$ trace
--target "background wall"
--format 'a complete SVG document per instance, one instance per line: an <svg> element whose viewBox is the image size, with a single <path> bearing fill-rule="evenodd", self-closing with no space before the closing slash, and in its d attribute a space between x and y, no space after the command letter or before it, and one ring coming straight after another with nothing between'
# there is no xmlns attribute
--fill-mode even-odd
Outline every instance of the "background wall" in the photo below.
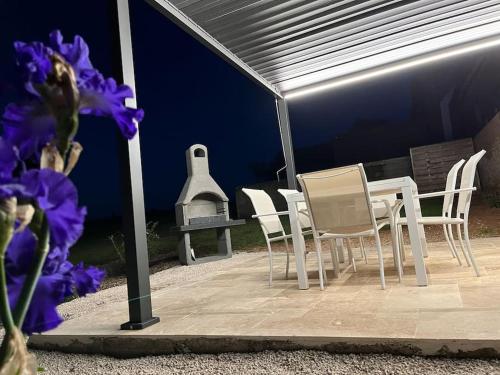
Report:
<svg viewBox="0 0 500 375"><path fill-rule="evenodd" d="M487 152L482 159L478 166L482 187L485 192L489 194L494 194L500 197L500 116L498 113L474 138L474 142L476 150L485 149Z"/></svg>

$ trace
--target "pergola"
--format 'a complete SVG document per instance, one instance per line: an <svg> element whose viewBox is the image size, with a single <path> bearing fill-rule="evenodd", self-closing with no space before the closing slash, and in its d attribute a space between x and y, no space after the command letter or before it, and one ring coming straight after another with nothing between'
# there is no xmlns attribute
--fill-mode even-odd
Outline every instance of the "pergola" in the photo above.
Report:
<svg viewBox="0 0 500 375"><path fill-rule="evenodd" d="M244 74L270 92L275 98L288 184L292 188L296 187L294 158L287 102L296 98L332 89L344 85L428 63L500 45L500 4L498 0L250 0L145 0L151 5ZM125 245L127 258L127 275L130 321L121 326L125 329L140 329L159 321L152 315L151 304L139 136L130 141L122 143L121 147ZM116 71L122 75L124 83L135 89L134 71L128 0L110 0L113 11L117 52ZM127 105L136 106L135 100L131 100Z"/></svg>

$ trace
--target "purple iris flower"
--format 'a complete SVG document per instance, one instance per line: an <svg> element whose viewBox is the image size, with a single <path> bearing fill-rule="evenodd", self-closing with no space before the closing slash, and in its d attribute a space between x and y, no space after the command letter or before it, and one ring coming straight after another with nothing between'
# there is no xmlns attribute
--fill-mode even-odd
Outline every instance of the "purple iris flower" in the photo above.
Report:
<svg viewBox="0 0 500 375"><path fill-rule="evenodd" d="M15 42L18 64L25 74L27 91L34 95L29 102L21 105L10 105L6 107L2 120L5 131L5 137L13 142L19 149L23 159L29 158L33 156L38 159L37 151L55 136L56 119L48 103L42 100L37 89L38 85L44 85L52 70L51 58L55 52L63 57L72 67L76 76L76 82L80 96L78 109L80 113L113 118L124 136L130 140L137 132L136 122L142 121L144 114L142 109L129 108L125 104L125 99L134 97L131 87L117 84L113 78L104 78L98 70L94 69L89 59L89 49L82 37L76 36L72 43L64 43L61 31L55 31L50 34L50 48L38 42L29 43Z"/></svg>
<svg viewBox="0 0 500 375"><path fill-rule="evenodd" d="M23 332L30 334L34 332L42 332L56 327L63 321L57 312L56 306L63 302L65 297L66 291L70 288L71 280L58 272L53 272L49 274L43 272L37 284L33 298L22 328ZM11 308L14 309L16 305L28 272L34 257L37 241L34 235L28 228L20 233L15 234L7 250L6 255L7 284Z"/></svg>
<svg viewBox="0 0 500 375"><path fill-rule="evenodd" d="M22 328L23 332L29 335L35 332L40 333L57 327L63 320L57 311L57 306L63 302L65 298L75 294L82 296L97 290L105 274L94 267L84 268L82 263L75 266L67 260L68 253L67 249L54 248L50 251L43 268L42 274L38 282ZM28 228L20 233L16 233L7 250L6 259L7 281L11 308L15 307L35 253L37 242L35 236Z"/></svg>
<svg viewBox="0 0 500 375"><path fill-rule="evenodd" d="M86 209L78 206L78 197L76 188L65 175L49 169L22 171L20 177L14 176L19 160L16 149L6 140L0 137L0 199L15 196L20 198L33 200L45 213L50 229L50 248L22 329L24 333L42 332L55 328L63 321L56 308L67 297L76 293L81 296L97 291L104 276L103 272L93 267L85 268L82 263L75 266L68 261L69 247L74 244L82 233ZM37 240L31 230L27 228L15 234L7 249L6 256L7 283L10 303L13 309L16 305L35 256Z"/></svg>

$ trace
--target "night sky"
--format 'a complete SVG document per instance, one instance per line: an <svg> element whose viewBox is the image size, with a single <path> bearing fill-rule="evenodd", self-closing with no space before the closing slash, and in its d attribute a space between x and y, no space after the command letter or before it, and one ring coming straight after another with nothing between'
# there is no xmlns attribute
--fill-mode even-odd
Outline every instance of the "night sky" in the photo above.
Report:
<svg viewBox="0 0 500 375"><path fill-rule="evenodd" d="M184 151L193 143L202 143L208 147L212 175L231 198L237 186L247 185L273 177L273 173L255 173L259 165L280 166L281 147L273 97L215 55L141 0L131 0L132 29L138 102L146 114L140 128L146 205L147 210L167 210L172 208L186 178ZM0 3L0 108L17 97L20 88L13 56L12 41L47 40L50 31L60 29L68 41L77 33L85 38L90 47L92 63L107 76L111 76L111 47L106 0L67 1L53 0L48 2L7 0ZM291 102L290 115L295 148L307 147L328 139L348 130L362 119L406 123L412 112L411 85L416 76L410 72ZM112 120L90 117L82 117L78 139L86 150L72 178L80 190L81 203L88 207L90 217L106 217L120 214L120 192L114 124Z"/></svg>

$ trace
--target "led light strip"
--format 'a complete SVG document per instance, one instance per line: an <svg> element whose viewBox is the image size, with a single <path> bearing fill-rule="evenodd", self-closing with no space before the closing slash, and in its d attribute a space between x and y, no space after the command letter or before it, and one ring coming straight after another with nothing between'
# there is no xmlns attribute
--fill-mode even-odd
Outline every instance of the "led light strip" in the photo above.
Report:
<svg viewBox="0 0 500 375"><path fill-rule="evenodd" d="M291 92L285 94L285 99L293 99L321 92L373 78L407 69L445 59L466 54L500 45L500 35L494 39L485 41L462 47L456 48L450 51L438 52L430 56L426 56L416 57L409 61L394 64L388 67L382 67L378 69L363 73L363 72L347 78L336 79L330 82L307 88L301 89Z"/></svg>

